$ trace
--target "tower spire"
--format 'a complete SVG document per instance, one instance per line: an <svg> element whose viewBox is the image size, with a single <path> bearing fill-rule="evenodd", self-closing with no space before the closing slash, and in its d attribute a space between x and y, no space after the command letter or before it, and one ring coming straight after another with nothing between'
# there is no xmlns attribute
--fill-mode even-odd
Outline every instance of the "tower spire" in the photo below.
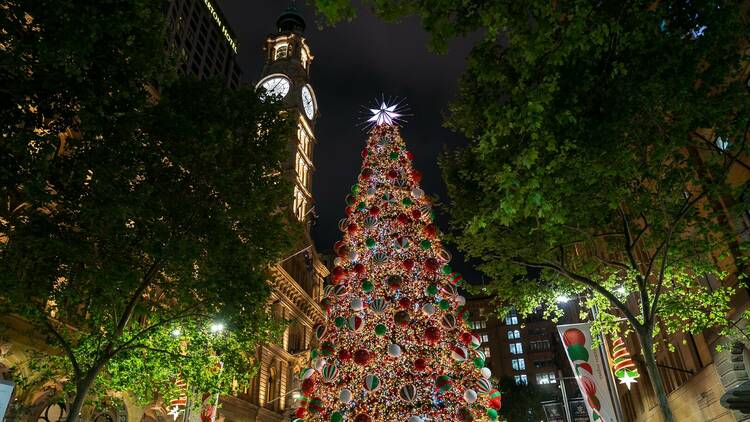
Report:
<svg viewBox="0 0 750 422"><path fill-rule="evenodd" d="M290 4L280 15L276 23L278 32L304 32L306 25L305 21L299 13L296 3L296 1L292 0Z"/></svg>

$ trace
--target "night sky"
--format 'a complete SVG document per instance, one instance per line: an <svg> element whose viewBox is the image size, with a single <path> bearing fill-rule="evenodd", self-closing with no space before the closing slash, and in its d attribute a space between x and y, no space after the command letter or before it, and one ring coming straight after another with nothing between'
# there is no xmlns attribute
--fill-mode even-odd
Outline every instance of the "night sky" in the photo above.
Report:
<svg viewBox="0 0 750 422"><path fill-rule="evenodd" d="M402 134L414 156L414 166L423 173L422 187L428 195L437 194L442 201L447 200L436 158L446 145L451 148L464 142L462 137L442 127L442 118L457 90L457 81L465 66L465 59L471 48L470 40L458 40L452 43L447 54L437 55L427 50L428 35L422 28L418 18L413 17L396 24L386 23L361 6L354 21L319 29L315 23L314 10L300 4L300 11L307 22L306 37L314 58L311 70L311 84L315 90L320 112L316 129L317 144L314 151L313 193L319 218L312 235L319 251L328 251L339 237L338 222L344 215L344 200L357 176L361 165L360 153L366 140L366 133L356 124L362 120L362 106L370 105L375 98L394 96L405 98L412 114L403 126ZM276 19L289 3L277 0L218 0L239 42L238 58L245 82L256 83L260 76L264 58L262 48L267 35L274 32ZM467 266L453 259L452 266L471 278L478 277ZM447 229L445 218L441 217L438 222L443 229Z"/></svg>

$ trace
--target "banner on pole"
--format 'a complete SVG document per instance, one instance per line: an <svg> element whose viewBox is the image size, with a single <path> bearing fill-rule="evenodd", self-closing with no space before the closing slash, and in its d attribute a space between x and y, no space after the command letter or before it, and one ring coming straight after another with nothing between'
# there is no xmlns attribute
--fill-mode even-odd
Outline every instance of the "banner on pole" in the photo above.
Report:
<svg viewBox="0 0 750 422"><path fill-rule="evenodd" d="M602 364L603 360L600 351L592 346L592 339L590 329L590 324L586 323L562 325L557 327L579 387L583 396L590 417L593 422L617 422L614 408L606 379L609 368Z"/></svg>

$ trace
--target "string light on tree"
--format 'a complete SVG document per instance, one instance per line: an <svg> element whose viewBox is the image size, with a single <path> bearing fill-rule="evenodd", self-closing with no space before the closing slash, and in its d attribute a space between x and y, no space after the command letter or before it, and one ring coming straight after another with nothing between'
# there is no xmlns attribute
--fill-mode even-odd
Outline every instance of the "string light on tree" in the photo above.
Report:
<svg viewBox="0 0 750 422"><path fill-rule="evenodd" d="M639 376L638 370L622 338L618 338L613 343L612 354L613 366L613 370L620 383L626 385L629 390L632 384L636 383Z"/></svg>
<svg viewBox="0 0 750 422"><path fill-rule="evenodd" d="M401 137L397 122L403 115L399 105L382 101L367 120L370 127L358 180L346 198L346 217L339 223L343 238L333 246L336 256L331 274L332 284L327 286L321 304L327 315L327 322L315 328L316 348L312 350L313 365L301 372L303 404L294 412L299 421L403 421L416 422L496 420L501 405L500 394L490 381L491 371L484 366L484 356L478 349L480 340L465 325L464 299L455 287L463 280L448 264L451 256L442 246L430 202L420 187L421 174L412 167L412 156Z"/></svg>

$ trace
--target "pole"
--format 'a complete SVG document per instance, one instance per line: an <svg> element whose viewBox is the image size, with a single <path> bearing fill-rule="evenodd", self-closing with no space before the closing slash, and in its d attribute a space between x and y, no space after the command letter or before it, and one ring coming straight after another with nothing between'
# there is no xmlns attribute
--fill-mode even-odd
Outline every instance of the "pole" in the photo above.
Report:
<svg viewBox="0 0 750 422"><path fill-rule="evenodd" d="M601 332L598 337L600 341L599 348L603 367L607 374L606 378L610 396L615 407L616 416L619 422L623 422L625 421L616 385L613 378L613 374L609 364L608 357L609 356L606 344L606 340ZM598 314L598 308L594 305L592 308L592 315L595 321Z"/></svg>
<svg viewBox="0 0 750 422"><path fill-rule="evenodd" d="M567 394L565 386L565 380L563 377L562 370L558 370L558 377L560 384L560 388L562 392L562 397L564 409L566 420L566 422L572 422L570 412Z"/></svg>

